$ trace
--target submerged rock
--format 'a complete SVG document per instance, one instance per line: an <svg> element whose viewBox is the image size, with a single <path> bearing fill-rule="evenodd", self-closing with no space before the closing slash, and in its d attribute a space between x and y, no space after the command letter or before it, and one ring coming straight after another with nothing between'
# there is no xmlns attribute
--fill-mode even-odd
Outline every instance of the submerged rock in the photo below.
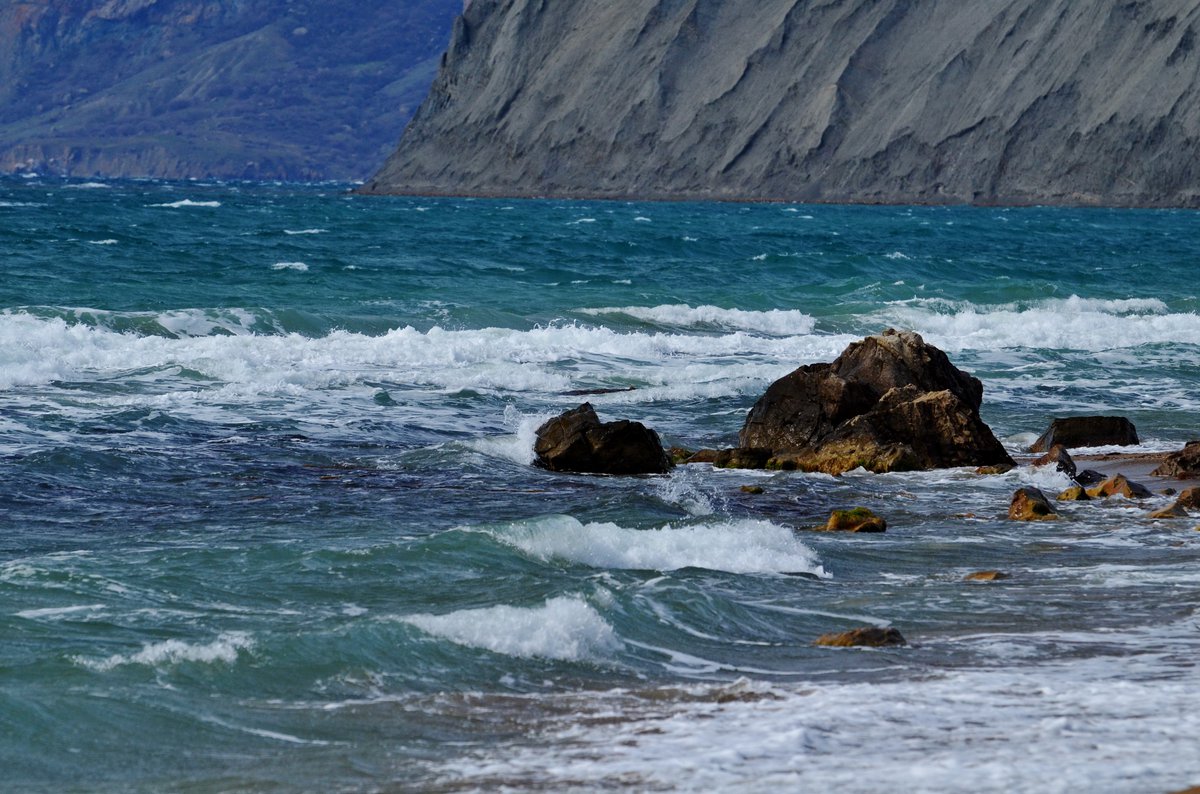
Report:
<svg viewBox="0 0 1200 794"><path fill-rule="evenodd" d="M1177 502L1167 507L1153 512L1148 516L1152 519L1164 519L1185 518L1189 517L1188 512L1182 507Z"/></svg>
<svg viewBox="0 0 1200 794"><path fill-rule="evenodd" d="M1134 425L1127 418L1116 416L1088 416L1084 417L1055 418L1050 426L1036 442L1029 448L1030 452L1039 453L1046 452L1056 446L1069 448L1107 446L1125 446L1138 444L1139 440Z"/></svg>
<svg viewBox="0 0 1200 794"><path fill-rule="evenodd" d="M826 634L819 637L814 643L819 646L832 647L890 647L907 645L907 641L896 628L863 627L844 632Z"/></svg>
<svg viewBox="0 0 1200 794"><path fill-rule="evenodd" d="M832 513L823 529L827 531L839 531L859 533L881 533L886 531L887 525L885 520L866 508L858 507L847 510L836 510Z"/></svg>
<svg viewBox="0 0 1200 794"><path fill-rule="evenodd" d="M1195 478L1200 477L1200 441L1193 441L1187 443L1183 449L1178 452L1168 455L1164 462L1152 472L1153 476L1175 477L1181 479Z"/></svg>
<svg viewBox="0 0 1200 794"><path fill-rule="evenodd" d="M537 431L535 447L535 465L552 471L625 475L666 473L672 465L656 432L639 423L626 420L601 423L590 403L585 403L543 424Z"/></svg>
<svg viewBox="0 0 1200 794"><path fill-rule="evenodd" d="M1010 578L1010 574L996 570L988 570L970 573L964 576L964 581L976 581L989 582L1002 580Z"/></svg>
<svg viewBox="0 0 1200 794"><path fill-rule="evenodd" d="M928 344L916 333L890 330L851 345L832 363L803 366L772 384L750 411L739 437L740 448L769 450L773 466L838 474L860 467L876 472L921 470L965 466L1012 464L1011 458L978 415L983 393L981 382L953 366L944 352Z"/></svg>
<svg viewBox="0 0 1200 794"><path fill-rule="evenodd" d="M1084 487L1080 485L1073 485L1058 494L1056 501L1089 501L1091 498Z"/></svg>
<svg viewBox="0 0 1200 794"><path fill-rule="evenodd" d="M1088 495L1094 498L1107 498L1113 496L1122 496L1129 499L1142 499L1151 497L1152 493L1145 486L1127 479L1124 475L1118 474L1106 480L1102 483L1088 490Z"/></svg>
<svg viewBox="0 0 1200 794"><path fill-rule="evenodd" d="M1024 487L1015 492L1011 501L1008 516L1009 520L1026 521L1056 520L1058 516L1043 492L1033 487Z"/></svg>

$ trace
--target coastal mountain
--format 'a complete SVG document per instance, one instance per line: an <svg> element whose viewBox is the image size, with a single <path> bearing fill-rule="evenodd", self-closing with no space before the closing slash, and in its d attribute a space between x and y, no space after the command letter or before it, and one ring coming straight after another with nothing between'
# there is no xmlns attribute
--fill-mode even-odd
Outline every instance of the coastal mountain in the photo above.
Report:
<svg viewBox="0 0 1200 794"><path fill-rule="evenodd" d="M549 3L544 0L473 0L457 23L434 85L395 152L364 190L385 193L1002 204L1042 203L1171 206L1200 206L1200 5L1192 0L791 0L611 0L601 3Z"/></svg>
<svg viewBox="0 0 1200 794"><path fill-rule="evenodd" d="M0 3L0 173L29 171L80 176L218 177L272 179L362 179L376 169L394 147L397 136L427 92L463 0L10 0Z"/></svg>

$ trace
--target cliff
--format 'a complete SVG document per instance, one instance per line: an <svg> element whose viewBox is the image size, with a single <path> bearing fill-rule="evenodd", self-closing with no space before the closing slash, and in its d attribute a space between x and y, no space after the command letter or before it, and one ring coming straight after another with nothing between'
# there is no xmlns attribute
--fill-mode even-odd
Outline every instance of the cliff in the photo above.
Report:
<svg viewBox="0 0 1200 794"><path fill-rule="evenodd" d="M83 176L219 177L271 179L363 179L394 149L397 135L426 94L462 0L116 0L19 0L0 3L0 172L28 171Z"/></svg>
<svg viewBox="0 0 1200 794"><path fill-rule="evenodd" d="M549 3L544 0L474 0L458 21L435 83L395 152L364 190L391 193L882 202L1197 206L1200 202L1199 5L1192 0L824 0L611 0L601 3Z"/></svg>

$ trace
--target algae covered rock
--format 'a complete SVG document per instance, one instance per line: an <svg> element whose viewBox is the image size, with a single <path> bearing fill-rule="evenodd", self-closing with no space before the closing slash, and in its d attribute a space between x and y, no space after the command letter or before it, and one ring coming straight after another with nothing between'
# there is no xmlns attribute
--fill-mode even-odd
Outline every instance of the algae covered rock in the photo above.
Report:
<svg viewBox="0 0 1200 794"><path fill-rule="evenodd" d="M552 471L625 475L666 473L672 465L656 432L639 423L626 420L601 423L590 403L585 403L543 424L537 431L535 446L535 465Z"/></svg>
<svg viewBox="0 0 1200 794"><path fill-rule="evenodd" d="M907 641L896 628L864 627L844 632L824 634L817 638L815 645L827 647L891 647L907 645Z"/></svg>
<svg viewBox="0 0 1200 794"><path fill-rule="evenodd" d="M839 531L859 533L881 533L886 531L887 525L885 520L868 509L863 507L858 507L851 509L833 511L823 529L827 531Z"/></svg>

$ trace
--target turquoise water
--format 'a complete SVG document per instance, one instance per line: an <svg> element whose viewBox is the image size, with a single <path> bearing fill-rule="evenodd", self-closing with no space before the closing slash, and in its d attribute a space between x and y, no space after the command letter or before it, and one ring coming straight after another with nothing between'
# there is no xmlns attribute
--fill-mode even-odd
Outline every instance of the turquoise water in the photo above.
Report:
<svg viewBox="0 0 1200 794"><path fill-rule="evenodd" d="M378 199L349 196L344 188L186 183L71 183L34 179L0 183L0 764L13 790L211 791L633 788L765 790L783 785L870 791L879 779L903 790L1063 790L1162 791L1200 782L1194 666L1200 586L1196 521L1149 523L1145 505L1068 506L1066 521L1032 527L1001 520L1015 487L1066 485L1054 472L806 475L679 468L669 476L631 479L554 475L529 466L536 425L580 400L570 390L635 387L591 399L602 417L644 420L674 446L729 446L750 406L771 381L801 364L831 360L851 341L891 326L915 329L985 383L984 418L1015 453L1059 414L1122 413L1137 423L1144 451L1169 450L1197 436L1200 334L1195 275L1200 256L1200 216L1192 212ZM883 652L813 648L817 634L867 624L896 625L913 645ZM888 534L843 539L805 532L835 508L863 504L887 517ZM1014 574L994 586L964 585L963 574L990 567Z"/></svg>

